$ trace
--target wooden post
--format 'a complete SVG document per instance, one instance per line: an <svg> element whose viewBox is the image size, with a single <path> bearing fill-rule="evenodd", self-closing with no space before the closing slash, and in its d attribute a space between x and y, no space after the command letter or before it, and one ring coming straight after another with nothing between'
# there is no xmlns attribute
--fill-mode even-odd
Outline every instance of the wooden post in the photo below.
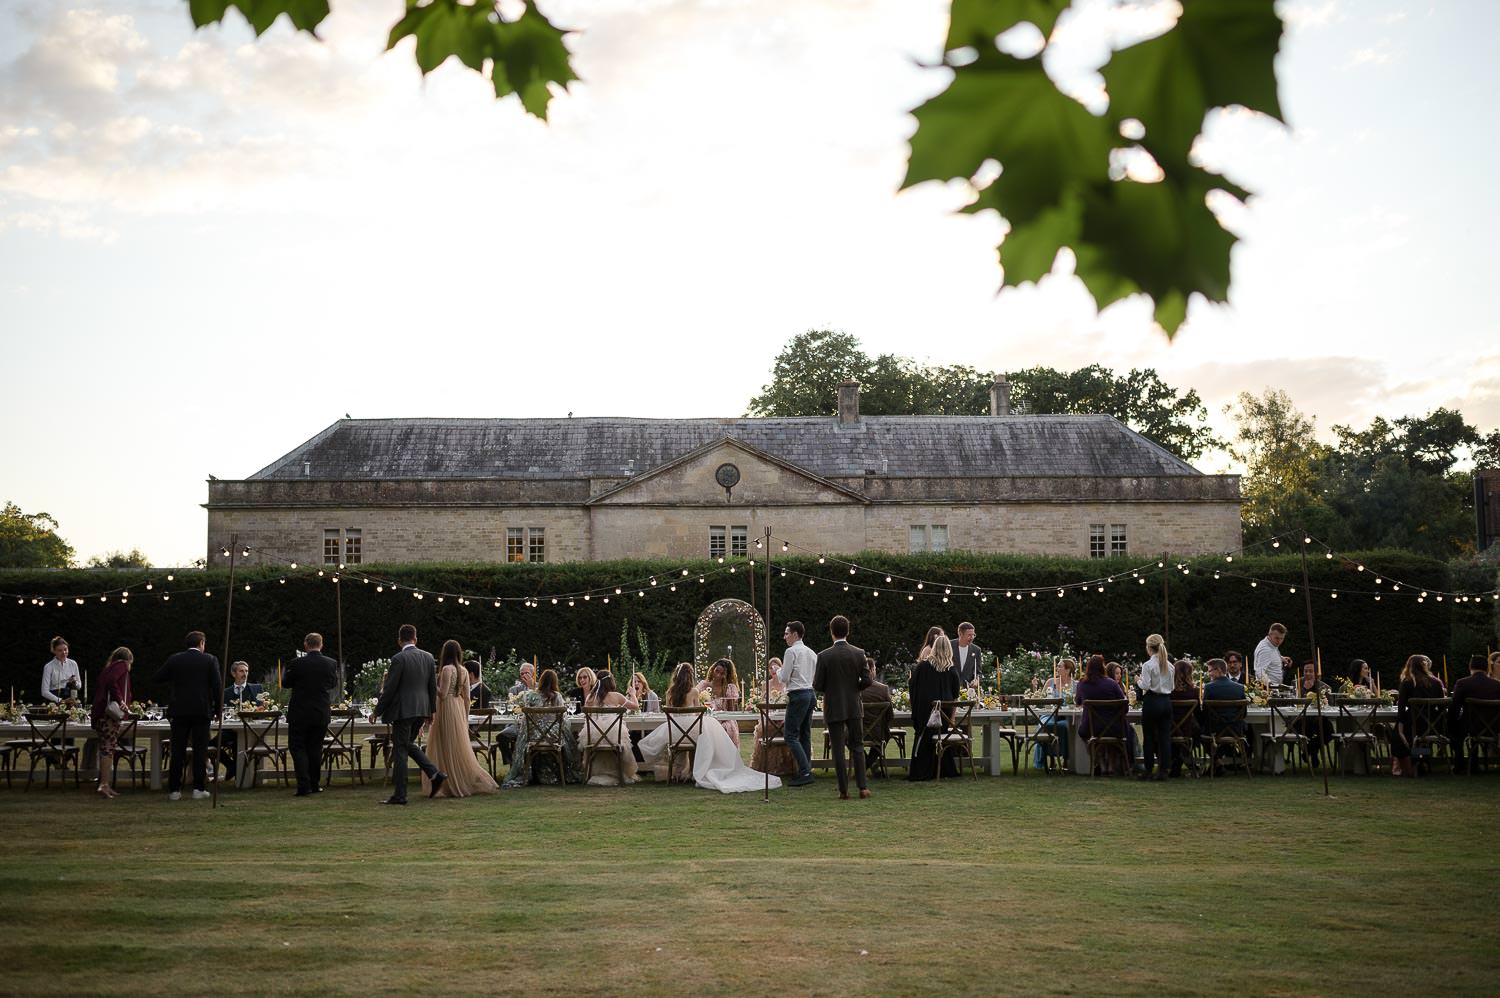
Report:
<svg viewBox="0 0 1500 998"><path fill-rule="evenodd" d="M352 701L352 690L347 687L347 679L346 666L342 644L342 618L341 595L342 589L339 574L335 573L334 579L336 598L336 635L340 688L344 693L345 697Z"/></svg>
<svg viewBox="0 0 1500 998"><path fill-rule="evenodd" d="M1307 549L1309 536L1299 525L1299 530L1303 535L1303 540L1300 546L1301 552L1301 569L1306 617L1309 637L1309 647L1314 653L1314 661L1320 663L1320 654L1315 638L1314 626L1307 563ZM1320 679L1320 664L1315 674L1314 688L1319 726L1319 736L1321 737L1323 724L1322 699L1317 686ZM1328 781L1328 766L1325 759L1322 767L1325 796L1330 796ZM1300 692L1300 678L1295 688ZM1300 677L1300 667L1297 675Z"/></svg>
<svg viewBox="0 0 1500 998"><path fill-rule="evenodd" d="M223 751L222 731L223 725L223 690L227 683L227 672L230 650L230 638L232 619L232 608L235 585L234 580L239 541L237 534L232 534L229 546L229 574L223 656L221 660L221 684L219 694L219 702L216 706L217 714L217 728L215 738L217 751ZM211 808L216 810L219 784L216 761L213 765L213 774Z"/></svg>
<svg viewBox="0 0 1500 998"><path fill-rule="evenodd" d="M771 566L772 530L768 525L765 529L765 548L766 552L765 567L765 615L769 651L770 633L773 629L771 613ZM769 803L769 770L768 759L763 757L763 765L766 765L763 795L763 803ZM762 705L769 706L769 667L767 663L765 674ZM754 574L752 569L752 581Z"/></svg>
<svg viewBox="0 0 1500 998"><path fill-rule="evenodd" d="M1168 557L1168 553L1164 552L1162 559L1163 587L1162 585L1164 607L1163 636L1166 648L1171 649L1170 630L1170 603L1169 590L1170 572L1165 567L1165 563Z"/></svg>

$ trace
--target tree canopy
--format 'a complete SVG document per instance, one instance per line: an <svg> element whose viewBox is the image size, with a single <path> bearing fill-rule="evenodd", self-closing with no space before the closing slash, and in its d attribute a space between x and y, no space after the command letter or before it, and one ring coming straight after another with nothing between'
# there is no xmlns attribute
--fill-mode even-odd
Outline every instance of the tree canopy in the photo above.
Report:
<svg viewBox="0 0 1500 998"><path fill-rule="evenodd" d="M1101 307L1135 292L1152 296L1157 321L1171 336L1185 319L1190 295L1226 302L1230 286L1230 251L1237 238L1221 225L1208 198L1246 198L1249 192L1198 164L1192 152L1209 110L1236 105L1281 119L1274 64L1283 29L1272 0L1195 0L1161 33L1108 53L1102 72L1108 92L1108 109L1098 115L1058 88L1042 58L1071 5L1067 0L953 0L941 66L953 76L947 88L914 110L917 126L903 188L929 181L968 181L975 196L965 211L997 210L1011 226L1000 250L1004 286L1035 280L1052 270L1060 249L1072 249L1077 275ZM545 119L552 92L576 79L566 41L570 32L549 20L532 0L406 0L406 12L388 33L387 50L412 37L417 65L425 75L452 57L490 80L497 98L515 94L529 113ZM201 28L237 9L259 36L284 15L296 29L314 34L330 11L329 0L186 0L193 23ZM1023 58L1000 47L999 36L1028 23L1044 37L1041 49Z"/></svg>
<svg viewBox="0 0 1500 998"><path fill-rule="evenodd" d="M43 512L26 514L14 503L7 501L0 513L0 568L68 568L73 564L74 549L57 534L59 524L50 514Z"/></svg>
<svg viewBox="0 0 1500 998"><path fill-rule="evenodd" d="M114 550L102 555L95 555L88 560L86 567L118 569L127 568L148 568L152 567L148 557L138 549L133 549L128 553L118 550Z"/></svg>
<svg viewBox="0 0 1500 998"><path fill-rule="evenodd" d="M832 330L810 330L791 338L774 360L769 383L748 403L749 416L806 416L835 414L838 384L851 378L861 383L860 411L869 415L982 415L990 413L990 390L995 374L965 365L931 365L893 354L868 355L853 335ZM1163 382L1154 369L1133 369L1122 376L1096 364L1069 372L1039 366L1008 374L1014 410L1040 414L1109 414L1185 460L1195 459L1211 448L1224 446L1207 425L1207 411L1195 389L1182 393Z"/></svg>

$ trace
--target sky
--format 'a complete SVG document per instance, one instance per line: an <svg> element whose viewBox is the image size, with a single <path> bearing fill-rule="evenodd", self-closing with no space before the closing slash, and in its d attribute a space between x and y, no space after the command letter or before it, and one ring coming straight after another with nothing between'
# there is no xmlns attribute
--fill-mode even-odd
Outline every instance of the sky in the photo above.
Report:
<svg viewBox="0 0 1500 998"><path fill-rule="evenodd" d="M575 81L540 123L454 62L422 78L408 42L382 52L403 0L336 0L317 40L280 23L258 41L240 18L194 32L183 0L9 0L0 7L0 336L9 375L0 403L0 499L53 515L80 558L139 547L159 566L204 556L206 478L246 478L341 417L738 416L765 382L777 350L802 330L831 327L856 335L867 351L1004 371L1039 365L1156 368L1171 385L1198 389L1222 431L1237 392L1283 388L1326 436L1330 427L1454 406L1484 432L1500 426L1500 346L1487 272L1500 211L1495 184L1497 63L1484 48L1500 31L1500 6L1485 0L1296 0L1277 5L1288 25L1277 67L1286 126L1242 110L1211 114L1200 152L1257 195L1228 219L1239 236L1228 304L1191 303L1187 325L1169 342L1139 297L1098 312L1064 258L1042 282L999 292L1000 218L955 214L967 194L959 183L900 190L916 106L947 84L939 67L948 5L940 0L550 0L542 9L573 29ZM1069 88L1102 100L1089 59L1115 25L1099 0L1082 0L1083 11L1056 43ZM1201 460L1204 471L1235 470L1226 454ZM1156 3L1143 16L1171 19L1173 5Z"/></svg>

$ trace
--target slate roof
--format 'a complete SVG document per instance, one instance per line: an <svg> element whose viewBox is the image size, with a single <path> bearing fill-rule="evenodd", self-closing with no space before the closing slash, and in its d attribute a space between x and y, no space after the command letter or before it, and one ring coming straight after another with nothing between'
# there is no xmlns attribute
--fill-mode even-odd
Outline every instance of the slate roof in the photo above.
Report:
<svg viewBox="0 0 1500 998"><path fill-rule="evenodd" d="M835 417L687 419L593 418L499 419L420 418L340 420L254 475L250 480L319 479L354 480L469 478L573 479L626 477L641 474L704 445L730 437L826 478L860 476L869 471L882 478L1046 476L1152 477L1201 475L1194 467L1107 415L1029 415L1008 417L862 416L857 424L841 427Z"/></svg>

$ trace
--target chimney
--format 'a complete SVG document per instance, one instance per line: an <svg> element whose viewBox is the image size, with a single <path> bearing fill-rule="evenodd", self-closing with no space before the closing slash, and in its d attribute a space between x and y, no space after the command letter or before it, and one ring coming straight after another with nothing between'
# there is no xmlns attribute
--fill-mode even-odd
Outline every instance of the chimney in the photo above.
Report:
<svg viewBox="0 0 1500 998"><path fill-rule="evenodd" d="M860 383L851 379L840 384L838 390L838 425L856 425L859 421L859 399Z"/></svg>
<svg viewBox="0 0 1500 998"><path fill-rule="evenodd" d="M1010 384L1006 379L1004 373L996 373L990 391L992 416L1010 416Z"/></svg>

